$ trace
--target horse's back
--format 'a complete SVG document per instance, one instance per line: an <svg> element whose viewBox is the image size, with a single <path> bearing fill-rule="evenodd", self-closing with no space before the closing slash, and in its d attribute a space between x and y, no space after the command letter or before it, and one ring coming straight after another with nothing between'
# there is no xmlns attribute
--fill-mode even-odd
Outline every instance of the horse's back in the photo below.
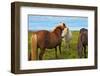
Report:
<svg viewBox="0 0 100 76"><path fill-rule="evenodd" d="M80 28L80 33L87 33L89 31L87 29L83 28L81 30Z"/></svg>
<svg viewBox="0 0 100 76"><path fill-rule="evenodd" d="M37 36L42 38L45 37L45 36L50 34L50 32L46 30L41 30L36 32Z"/></svg>

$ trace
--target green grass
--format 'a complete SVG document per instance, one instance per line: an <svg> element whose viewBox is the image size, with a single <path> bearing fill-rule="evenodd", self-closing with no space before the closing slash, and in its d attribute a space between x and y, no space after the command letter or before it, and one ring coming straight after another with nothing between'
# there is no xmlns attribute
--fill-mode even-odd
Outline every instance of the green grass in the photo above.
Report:
<svg viewBox="0 0 100 76"><path fill-rule="evenodd" d="M72 39L70 43L70 48L69 49L65 47L67 46L64 45L64 40L62 43L62 48L61 46L62 51L61 52L63 53L60 54L58 47L57 50L57 54L58 58L57 59L77 59L78 58L77 51L77 41L79 33L79 31L73 31L72 34ZM46 51L43 58L45 60L49 60L56 59L55 52L55 51L54 47L53 49L46 49ZM29 32L28 35L28 50L30 53L31 49L31 38L32 32ZM40 49L39 50L40 52Z"/></svg>

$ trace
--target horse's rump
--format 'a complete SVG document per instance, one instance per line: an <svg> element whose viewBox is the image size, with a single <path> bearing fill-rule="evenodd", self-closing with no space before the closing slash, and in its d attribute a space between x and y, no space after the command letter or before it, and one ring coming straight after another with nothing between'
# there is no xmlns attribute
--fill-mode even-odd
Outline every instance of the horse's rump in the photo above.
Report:
<svg viewBox="0 0 100 76"><path fill-rule="evenodd" d="M41 31L37 31L36 35L37 33L37 39L38 43L37 41L37 46L40 48L44 48L47 47L50 42L49 37L50 39L50 32L46 30L39 30ZM45 44L45 47L44 46Z"/></svg>

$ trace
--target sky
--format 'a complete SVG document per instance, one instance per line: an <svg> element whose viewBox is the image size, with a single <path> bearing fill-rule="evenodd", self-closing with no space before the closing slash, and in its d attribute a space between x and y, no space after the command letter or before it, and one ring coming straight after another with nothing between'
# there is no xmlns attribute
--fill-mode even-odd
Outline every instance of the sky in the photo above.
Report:
<svg viewBox="0 0 100 76"><path fill-rule="evenodd" d="M70 30L74 31L79 30L82 28L88 28L88 17L82 17L68 16L52 16L38 15L28 15L28 30L30 31L45 30L53 30L53 27L54 29L57 25L58 27L58 24L62 22L66 24L66 26L68 26Z"/></svg>

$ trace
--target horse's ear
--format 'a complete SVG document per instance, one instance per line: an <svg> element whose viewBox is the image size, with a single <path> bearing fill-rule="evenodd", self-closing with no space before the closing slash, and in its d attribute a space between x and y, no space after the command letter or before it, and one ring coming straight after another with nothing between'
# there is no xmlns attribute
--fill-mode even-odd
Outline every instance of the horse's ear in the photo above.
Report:
<svg viewBox="0 0 100 76"><path fill-rule="evenodd" d="M65 23L62 23L63 27L65 28L66 27Z"/></svg>
<svg viewBox="0 0 100 76"><path fill-rule="evenodd" d="M62 29L63 31L65 27L66 29L66 27L65 23L62 23Z"/></svg>

